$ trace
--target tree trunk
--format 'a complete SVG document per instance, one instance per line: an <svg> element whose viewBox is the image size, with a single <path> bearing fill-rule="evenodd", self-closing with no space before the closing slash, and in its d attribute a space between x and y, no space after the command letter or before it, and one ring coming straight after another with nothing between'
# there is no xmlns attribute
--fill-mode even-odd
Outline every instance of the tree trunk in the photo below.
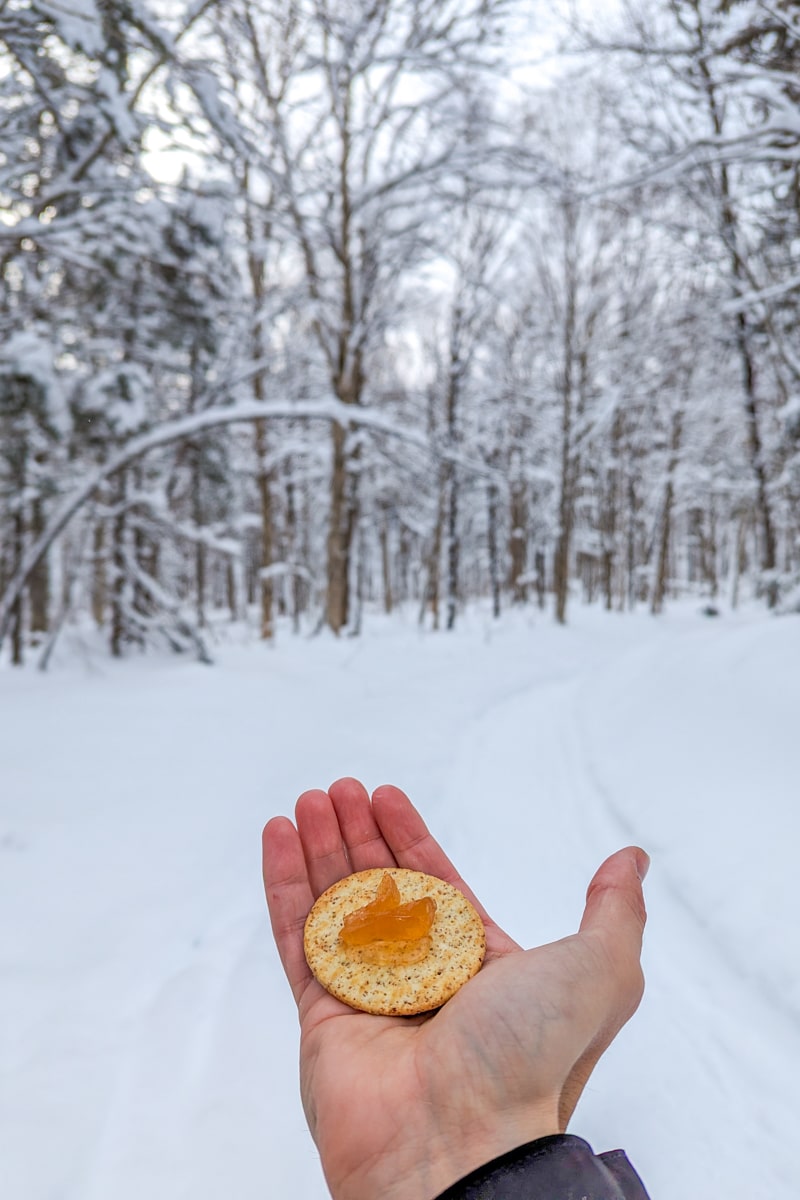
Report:
<svg viewBox="0 0 800 1200"><path fill-rule="evenodd" d="M21 592L14 605L12 612L11 642L12 658L12 664L16 666L22 666L24 661L24 610L23 595ZM24 516L21 502L14 514L12 523L14 551L14 571L22 560L25 547L25 539Z"/></svg>
<svg viewBox="0 0 800 1200"><path fill-rule="evenodd" d="M492 603L492 610L494 618L499 618L501 614L501 576L499 560L498 539L499 499L497 484L491 481L488 486L488 502L487 525L489 568L489 572Z"/></svg>
<svg viewBox="0 0 800 1200"><path fill-rule="evenodd" d="M560 485L558 534L554 556L553 581L556 605L555 614L557 623L565 624L569 584L569 565L574 516L574 498L572 494L572 467L570 402L566 390L563 399L561 475Z"/></svg>
<svg viewBox="0 0 800 1200"><path fill-rule="evenodd" d="M545 552L541 550L537 550L535 554L535 585L537 597L537 603L540 610L544 610L546 603L546 589L547 585L546 572L546 557Z"/></svg>
<svg viewBox="0 0 800 1200"><path fill-rule="evenodd" d="M127 570L125 550L125 543L127 536L127 515L124 504L127 492L127 472L119 472L115 498L118 510L111 527L112 538L111 557L112 573L111 594L110 654L117 659L122 656L127 633L124 605Z"/></svg>
<svg viewBox="0 0 800 1200"><path fill-rule="evenodd" d="M382 517L379 534L383 589L384 611L388 616L393 612L393 595L391 561L389 538L389 516L385 511Z"/></svg>
<svg viewBox="0 0 800 1200"><path fill-rule="evenodd" d="M510 533L508 546L509 564L508 586L513 604L525 603L527 599L527 585L525 578L527 563L527 495L524 482L518 482L511 485L510 503L509 507Z"/></svg>
<svg viewBox="0 0 800 1200"><path fill-rule="evenodd" d="M656 615L662 613L667 581L671 527L671 515L673 499L673 482L671 476L667 482L663 499L658 542L658 556L651 600L651 614Z"/></svg>
<svg viewBox="0 0 800 1200"><path fill-rule="evenodd" d="M49 559L45 554L31 573L29 585L30 609L30 633L45 633L49 630L50 586ZM34 541L40 537L45 527L41 498L37 497L32 501L30 534Z"/></svg>
<svg viewBox="0 0 800 1200"><path fill-rule="evenodd" d="M339 188L340 209L338 235L341 266L341 304L335 353L332 357L332 384L335 395L344 404L355 406L361 402L365 382L360 337L355 331L364 312L364 296L356 300L359 260L356 236L352 226L353 208L351 195L352 79L348 78L341 90L341 106L337 114L340 141ZM359 446L349 447L350 429L336 422L333 427L330 521L328 537L326 621L336 635L348 624L350 613L350 577L353 540L359 517L358 474Z"/></svg>
<svg viewBox="0 0 800 1200"><path fill-rule="evenodd" d="M564 282L566 291L563 329L561 379L561 440L560 487L558 515L558 530L554 561L555 616L559 624L565 624L568 595L570 554L574 519L574 480L577 475L577 464L574 460L573 433L573 360L575 337L576 309L574 248L571 243L574 230L574 214L569 207L565 215Z"/></svg>
<svg viewBox="0 0 800 1200"><path fill-rule="evenodd" d="M207 559L207 547L198 537L194 544L194 562L195 606L198 627L202 629L206 624ZM202 529L204 522L204 515L202 501L202 482L200 477L199 451L192 456L191 503L192 518L196 533Z"/></svg>
<svg viewBox="0 0 800 1200"><path fill-rule="evenodd" d="M260 607L260 635L263 640L271 640L274 634L273 613L274 585L268 571L272 565L274 548L273 532L272 483L268 463L268 441L266 420L257 420L254 424L254 444L256 463L256 481L259 498L260 526L260 558L258 584ZM258 242L267 237L268 226L257 228L252 197L249 165L245 163L242 180L245 208L244 224L247 243L247 261L253 302L251 350L256 362L263 360L265 349L262 328L262 309L265 299L265 261ZM265 399L264 373L260 371L253 376L253 398L261 404Z"/></svg>
<svg viewBox="0 0 800 1200"><path fill-rule="evenodd" d="M716 510L711 496L708 513L708 537L706 543L706 556L707 576L711 598L716 599L719 590L718 561L719 551L717 535L717 523Z"/></svg>
<svg viewBox="0 0 800 1200"><path fill-rule="evenodd" d="M137 576L141 573L157 582L158 578L159 547L157 542L146 532L136 514L132 512L128 535L132 528L132 552ZM151 594L136 576L133 583L133 612L145 618L152 614L157 606ZM140 493L143 487L142 468L138 465L133 468L135 493ZM130 632L132 641L142 642L141 629L135 619Z"/></svg>
<svg viewBox="0 0 800 1200"><path fill-rule="evenodd" d="M363 623L364 604L367 597L367 568L366 535L363 521L359 521L356 536L354 541L355 561L354 565L355 581L355 598L354 611L350 624L349 632L355 637L361 634Z"/></svg>
<svg viewBox="0 0 800 1200"><path fill-rule="evenodd" d="M447 569L446 582L446 629L450 632L455 626L458 600L460 547L458 528L458 495L457 478L454 464L450 463L448 472L446 562Z"/></svg>
<svg viewBox="0 0 800 1200"><path fill-rule="evenodd" d="M629 463L626 491L627 502L626 543L626 599L628 609L632 611L636 607L637 593L637 582L636 525L638 504L632 467Z"/></svg>
<svg viewBox="0 0 800 1200"><path fill-rule="evenodd" d="M756 382L756 370L751 331L747 313L740 308L735 317L735 337L741 364L749 464L755 481L756 509L761 531L761 571L768 575L774 573L777 561L775 529L770 502L759 415L760 402ZM727 165L723 161L719 170L720 231L730 259L732 277L737 290L746 292L751 286L740 248L741 241ZM724 123L715 85L705 56L700 56L698 60L705 87L711 120L716 137L722 140ZM774 577L767 582L767 598L770 608L778 602L777 586ZM705 32L700 24L699 32L703 49L705 44Z"/></svg>
<svg viewBox="0 0 800 1200"><path fill-rule="evenodd" d="M273 560L273 525L271 473L268 468L268 450L266 421L257 420L254 427L255 451L257 466L257 483L260 513L260 563L259 586L260 608L260 635L263 640L271 640L274 635L273 604L274 600L274 583L268 572ZM254 394L259 401L263 400L263 381L260 374L254 379Z"/></svg>
<svg viewBox="0 0 800 1200"><path fill-rule="evenodd" d="M746 546L747 516L743 512L739 518L737 529L733 560L733 574L731 592L731 607L734 611L738 607L740 580L742 574L746 568Z"/></svg>
<svg viewBox="0 0 800 1200"><path fill-rule="evenodd" d="M605 494L602 501L601 524L602 556L601 569L605 611L612 611L614 604L614 581L619 501L619 469L614 465L607 470L605 478ZM619 459L622 423L619 411L616 412L612 428L611 457L615 465Z"/></svg>
<svg viewBox="0 0 800 1200"><path fill-rule="evenodd" d="M438 631L440 624L440 570L447 495L447 482L445 470L443 466L440 473L440 480L436 519L428 562L428 571L426 591L421 615L424 616L425 608L430 607L433 631Z"/></svg>
<svg viewBox="0 0 800 1200"><path fill-rule="evenodd" d="M303 599L301 590L300 561L301 557L298 534L298 517L296 501L296 489L292 474L292 465L290 460L286 465L288 476L286 486L286 530L287 558L293 568L290 583L290 612L293 630L296 634L300 628L300 617L303 606Z"/></svg>
<svg viewBox="0 0 800 1200"><path fill-rule="evenodd" d="M226 562L225 569L225 581L226 601L229 612L230 618L233 621L237 620L239 611L238 600L238 592L235 563L233 557L229 557Z"/></svg>
<svg viewBox="0 0 800 1200"><path fill-rule="evenodd" d="M667 469L667 477L663 499L658 544L658 556L651 600L651 614L658 615L662 610L667 585L672 512L674 489L674 476L677 468L682 426L682 412L678 409L673 413L670 446L670 456Z"/></svg>
<svg viewBox="0 0 800 1200"><path fill-rule="evenodd" d="M101 518L95 522L92 537L92 572L91 595L91 610L94 621L98 629L102 629L104 624L107 600L106 522Z"/></svg>
<svg viewBox="0 0 800 1200"><path fill-rule="evenodd" d="M347 625L349 611L349 577L351 548L352 514L348 514L347 493L348 475L346 457L347 430L336 421L333 426L333 447L328 538L327 543L327 576L326 623L336 635Z"/></svg>
<svg viewBox="0 0 800 1200"><path fill-rule="evenodd" d="M402 603L408 601L412 594L410 583L411 541L409 531L401 525L399 530L396 569L396 582L395 593L400 592L394 597ZM418 593L416 587L413 595L416 600Z"/></svg>
<svg viewBox="0 0 800 1200"><path fill-rule="evenodd" d="M769 499L763 449L759 425L759 407L755 379L755 369L745 313L739 313L737 317L737 338L742 366L749 458L756 485L756 509L761 529L761 570L766 574L774 572L777 559L774 526ZM767 583L767 599L769 607L774 607L778 600L777 587L773 578Z"/></svg>
<svg viewBox="0 0 800 1200"><path fill-rule="evenodd" d="M461 348L463 313L460 301L456 301L451 315L450 344L445 400L445 418L449 456L445 464L446 494L446 628L449 632L455 627L459 589L460 543L458 523L459 517L459 480L454 457L457 445L463 362Z"/></svg>

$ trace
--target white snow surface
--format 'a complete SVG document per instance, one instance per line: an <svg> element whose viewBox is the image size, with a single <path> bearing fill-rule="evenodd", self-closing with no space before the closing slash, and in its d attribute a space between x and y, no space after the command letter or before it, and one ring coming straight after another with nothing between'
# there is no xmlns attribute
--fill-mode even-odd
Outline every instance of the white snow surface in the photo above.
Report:
<svg viewBox="0 0 800 1200"><path fill-rule="evenodd" d="M297 1095L297 1018L269 933L260 877L260 829L268 816L291 812L296 795L347 774L404 787L494 916L528 946L575 931L589 877L607 853L635 841L652 854L643 1005L593 1075L570 1127L600 1150L624 1146L656 1200L796 1200L800 1015L800 925L796 882L800 827L800 622L752 612L707 619L691 605L659 619L576 608L566 629L531 611L508 614L497 624L474 612L453 634L420 633L412 617L370 621L359 640L281 636L271 649L243 637L218 647L215 667L150 657L121 663L64 653L52 673L0 671L0 1191L7 1200L267 1200L281 1196L321 1200L327 1193Z"/></svg>

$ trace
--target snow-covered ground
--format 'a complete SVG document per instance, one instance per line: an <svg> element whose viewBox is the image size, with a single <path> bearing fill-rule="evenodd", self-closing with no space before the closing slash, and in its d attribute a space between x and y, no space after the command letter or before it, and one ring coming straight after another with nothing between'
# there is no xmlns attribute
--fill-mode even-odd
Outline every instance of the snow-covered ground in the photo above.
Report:
<svg viewBox="0 0 800 1200"><path fill-rule="evenodd" d="M291 810L297 793L347 774L404 787L490 910L520 940L531 945L575 930L590 874L608 852L635 840L651 851L645 1001L593 1077L571 1125L599 1150L624 1145L657 1200L795 1200L800 1070L800 917L796 884L800 822L800 621L757 612L708 620L692 605L658 620L575 609L565 630L532 612L510 614L497 625L475 614L455 634L420 634L413 620L373 621L360 640L281 638L274 649L243 641L221 647L213 669L179 660L63 659L49 675L0 671L0 1193L9 1200L267 1200L283 1196L320 1200L326 1193L296 1092L296 1016L270 939L260 880L260 830L267 816Z"/></svg>

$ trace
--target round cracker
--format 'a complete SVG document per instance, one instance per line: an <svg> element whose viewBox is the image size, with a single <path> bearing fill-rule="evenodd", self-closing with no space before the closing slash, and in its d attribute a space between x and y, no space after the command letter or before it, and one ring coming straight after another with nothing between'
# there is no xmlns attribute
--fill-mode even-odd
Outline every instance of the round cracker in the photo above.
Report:
<svg viewBox="0 0 800 1200"><path fill-rule="evenodd" d="M457 888L434 876L401 868L376 868L355 873L337 882L319 897L309 913L304 930L304 954L315 977L331 994L360 1011L384 1015L413 1015L440 1007L481 968L485 952L485 932L479 913ZM379 942L365 947L344 946L339 937L345 916L373 900L384 873L392 875L403 903L430 895L436 902L436 916L429 936L420 943ZM389 957L400 961L375 961Z"/></svg>

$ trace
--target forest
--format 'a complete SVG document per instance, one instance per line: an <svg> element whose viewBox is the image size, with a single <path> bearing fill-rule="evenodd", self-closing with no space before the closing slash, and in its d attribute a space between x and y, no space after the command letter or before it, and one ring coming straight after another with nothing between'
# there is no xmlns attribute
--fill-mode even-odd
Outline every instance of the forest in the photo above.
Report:
<svg viewBox="0 0 800 1200"><path fill-rule="evenodd" d="M511 605L536 605L563 624L573 603L658 612L688 594L711 611L753 600L778 613L800 608L800 5L794 0L624 0L598 17L508 0L0 0L0 642L6 662L46 664L63 628L98 629L113 657L159 645L208 659L213 629L246 619L267 640L279 629L357 635L368 613L410 606L425 629L451 630L475 601L497 616Z"/></svg>

